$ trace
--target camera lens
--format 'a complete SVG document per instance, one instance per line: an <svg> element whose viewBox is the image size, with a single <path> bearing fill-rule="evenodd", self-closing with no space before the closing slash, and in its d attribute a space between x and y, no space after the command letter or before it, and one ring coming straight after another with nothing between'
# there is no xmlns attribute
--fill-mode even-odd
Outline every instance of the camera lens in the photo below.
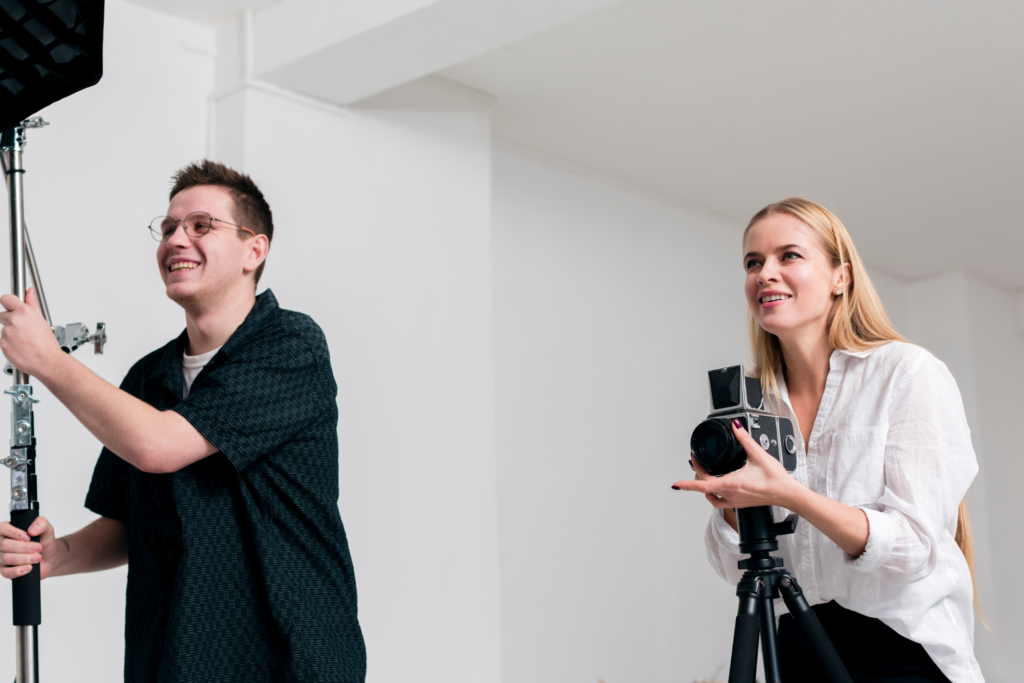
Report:
<svg viewBox="0 0 1024 683"><path fill-rule="evenodd" d="M712 419L700 423L693 432L690 444L692 453L698 462L710 473L714 475L721 475L726 474L742 467L746 461L746 455L740 443L735 439L728 420Z"/></svg>

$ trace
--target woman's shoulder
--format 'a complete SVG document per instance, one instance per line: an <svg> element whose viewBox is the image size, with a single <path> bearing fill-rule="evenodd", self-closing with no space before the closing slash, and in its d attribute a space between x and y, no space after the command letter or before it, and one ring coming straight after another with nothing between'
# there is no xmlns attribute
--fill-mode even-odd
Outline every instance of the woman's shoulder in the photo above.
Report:
<svg viewBox="0 0 1024 683"><path fill-rule="evenodd" d="M893 341L876 348L864 357L866 371L877 376L889 376L888 387L893 394L898 394L912 381L916 384L928 384L935 388L956 388L955 380L946 365L927 350L910 342Z"/></svg>

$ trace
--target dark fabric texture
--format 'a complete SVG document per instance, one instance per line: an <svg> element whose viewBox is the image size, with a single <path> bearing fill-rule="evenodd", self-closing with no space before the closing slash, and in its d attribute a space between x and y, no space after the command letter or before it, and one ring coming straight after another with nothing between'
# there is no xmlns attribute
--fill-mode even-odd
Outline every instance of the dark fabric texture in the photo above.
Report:
<svg viewBox="0 0 1024 683"><path fill-rule="evenodd" d="M903 637L881 621L844 608L833 601L812 608L850 673L855 683L949 683L948 679L938 668L920 644ZM787 614L780 618L778 644L782 680L788 683L818 683L828 680L818 666L808 645L791 615Z"/></svg>
<svg viewBox="0 0 1024 683"><path fill-rule="evenodd" d="M221 451L172 474L145 474L104 448L95 469L85 506L99 514L127 524L129 563L126 614L125 681L130 683L243 682L355 683L365 681L365 649L357 618L355 578L339 509L336 385L323 332L308 316L279 308L272 292L261 293L245 321L196 378L188 398L182 401L182 359L188 332L136 363L120 387L158 409L177 411Z"/></svg>

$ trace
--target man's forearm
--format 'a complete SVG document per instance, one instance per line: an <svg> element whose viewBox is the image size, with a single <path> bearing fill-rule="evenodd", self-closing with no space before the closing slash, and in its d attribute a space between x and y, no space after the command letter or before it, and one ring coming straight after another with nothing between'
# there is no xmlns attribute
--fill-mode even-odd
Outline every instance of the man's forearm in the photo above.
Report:
<svg viewBox="0 0 1024 683"><path fill-rule="evenodd" d="M101 571L126 564L128 560L126 526L122 522L109 518L101 517L92 523L68 536L57 539L58 554L50 573L49 577Z"/></svg>
<svg viewBox="0 0 1024 683"><path fill-rule="evenodd" d="M55 355L37 377L101 443L121 458L143 471L159 473L176 471L187 464L216 451L186 420L175 412L158 410L107 382L69 355L61 353Z"/></svg>

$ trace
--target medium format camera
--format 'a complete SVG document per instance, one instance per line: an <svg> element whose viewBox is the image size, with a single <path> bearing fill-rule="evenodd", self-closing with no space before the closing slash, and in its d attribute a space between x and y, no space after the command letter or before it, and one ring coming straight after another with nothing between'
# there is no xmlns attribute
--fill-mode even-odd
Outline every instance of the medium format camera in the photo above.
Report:
<svg viewBox="0 0 1024 683"><path fill-rule="evenodd" d="M793 425L789 419L765 411L761 385L759 379L745 376L742 365L708 371L712 413L693 430L690 443L692 455L710 474L720 476L741 468L746 464L747 456L742 446L733 433L731 422L738 418L753 439L767 452L782 463L787 471L792 472L796 469L796 444Z"/></svg>

